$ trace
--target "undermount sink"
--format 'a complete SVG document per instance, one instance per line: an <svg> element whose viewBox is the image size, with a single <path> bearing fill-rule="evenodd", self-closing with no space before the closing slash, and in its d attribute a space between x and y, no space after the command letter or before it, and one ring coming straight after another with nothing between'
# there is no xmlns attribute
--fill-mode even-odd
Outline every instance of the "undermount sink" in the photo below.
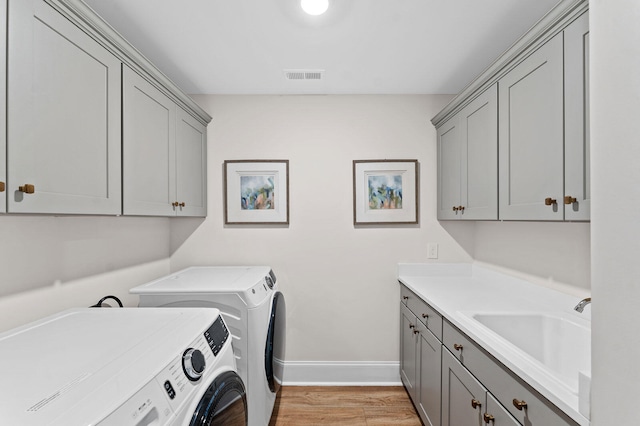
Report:
<svg viewBox="0 0 640 426"><path fill-rule="evenodd" d="M497 313L472 313L466 314L540 363L561 382L571 389L573 393L578 394L579 371L591 372L591 335L590 322L557 314L547 313L527 313L499 312Z"/></svg>

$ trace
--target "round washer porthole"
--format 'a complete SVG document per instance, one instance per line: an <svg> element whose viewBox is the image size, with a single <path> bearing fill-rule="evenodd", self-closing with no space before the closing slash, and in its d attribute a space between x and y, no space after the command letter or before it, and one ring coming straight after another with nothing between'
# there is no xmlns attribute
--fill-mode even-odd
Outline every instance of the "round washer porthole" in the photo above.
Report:
<svg viewBox="0 0 640 426"><path fill-rule="evenodd" d="M248 423L246 395L244 384L238 374L232 371L228 371L218 376L209 386L200 400L193 415L189 426L246 426Z"/></svg>

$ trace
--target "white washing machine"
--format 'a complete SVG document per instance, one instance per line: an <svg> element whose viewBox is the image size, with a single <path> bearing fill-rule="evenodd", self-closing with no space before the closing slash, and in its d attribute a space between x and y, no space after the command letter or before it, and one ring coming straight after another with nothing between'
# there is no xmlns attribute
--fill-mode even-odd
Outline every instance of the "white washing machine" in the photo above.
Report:
<svg viewBox="0 0 640 426"><path fill-rule="evenodd" d="M233 349L236 359L238 372L247 389L247 398L249 426L264 426L268 424L272 414L275 400L281 384L284 364L286 313L286 309L284 297L278 288L276 277L270 267L263 266L245 267L191 267L147 284L131 289L131 293L140 295L140 307L210 307L219 309L231 332Z"/></svg>
<svg viewBox="0 0 640 426"><path fill-rule="evenodd" d="M69 426L155 426L246 425L246 399L244 385L236 371L227 327L216 309L193 309L85 308L66 311L10 331L0 334L0 418L2 424L26 426L34 425Z"/></svg>

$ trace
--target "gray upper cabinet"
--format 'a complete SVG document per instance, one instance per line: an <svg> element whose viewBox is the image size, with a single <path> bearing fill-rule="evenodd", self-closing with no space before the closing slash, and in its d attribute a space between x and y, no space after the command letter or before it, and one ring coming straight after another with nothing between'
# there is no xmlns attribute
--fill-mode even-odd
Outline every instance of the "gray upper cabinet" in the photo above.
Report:
<svg viewBox="0 0 640 426"><path fill-rule="evenodd" d="M590 160L589 115L589 19L587 11L567 27L564 32L565 54L565 179L564 213L566 220L590 220Z"/></svg>
<svg viewBox="0 0 640 426"><path fill-rule="evenodd" d="M563 34L558 34L519 64L499 81L500 192L500 218L504 220L562 220L563 176Z"/></svg>
<svg viewBox="0 0 640 426"><path fill-rule="evenodd" d="M176 192L175 181L175 140L176 106L172 100L145 79L124 65L123 74L123 214L128 215L155 215L166 216L175 215Z"/></svg>
<svg viewBox="0 0 640 426"><path fill-rule="evenodd" d="M590 219L589 83L588 0L561 0L556 6L431 120L438 132L438 219L570 221ZM491 98L497 84L497 102ZM496 163L497 176L490 173ZM497 141L497 155L493 144Z"/></svg>
<svg viewBox="0 0 640 426"><path fill-rule="evenodd" d="M8 137L7 141L8 163L7 192L8 212L79 214L121 214L121 141L120 137L121 63L115 56L48 4L40 0L11 0L8 6Z"/></svg>
<svg viewBox="0 0 640 426"><path fill-rule="evenodd" d="M497 94L497 85L494 84L442 126L438 130L438 219L496 220L498 216L498 181Z"/></svg>
<svg viewBox="0 0 640 426"><path fill-rule="evenodd" d="M5 213L7 197L6 184L7 179L6 172L6 102L0 102L0 214ZM6 99L6 27L7 19L6 20L7 5L6 0L0 0L0 99Z"/></svg>
<svg viewBox="0 0 640 426"><path fill-rule="evenodd" d="M179 204L177 211L179 216L206 216L207 210L207 154L206 150L207 140L206 127L181 108L177 108L176 138L176 187L177 193L176 198Z"/></svg>
<svg viewBox="0 0 640 426"><path fill-rule="evenodd" d="M124 65L123 74L123 213L127 215L171 216L206 216L206 128L177 105L166 95L144 78Z"/></svg>
<svg viewBox="0 0 640 426"><path fill-rule="evenodd" d="M461 213L459 207L461 204L461 171L462 167L461 144L461 139L459 136L459 121L458 116L455 116L439 127L437 131L438 149L438 219L442 220L451 219L457 219Z"/></svg>
<svg viewBox="0 0 640 426"><path fill-rule="evenodd" d="M126 214L176 216L206 216L206 126L212 118L81 0L0 0L0 18L4 31L0 31L0 98L7 101L0 104L0 213L89 214L114 215Z"/></svg>

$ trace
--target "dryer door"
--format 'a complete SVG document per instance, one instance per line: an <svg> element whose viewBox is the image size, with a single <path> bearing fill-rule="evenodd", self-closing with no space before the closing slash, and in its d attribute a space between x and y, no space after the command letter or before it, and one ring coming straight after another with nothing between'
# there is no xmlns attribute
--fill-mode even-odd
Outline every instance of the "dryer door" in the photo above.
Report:
<svg viewBox="0 0 640 426"><path fill-rule="evenodd" d="M215 425L224 426L247 426L247 408L245 388L241 379L234 371L228 371L220 375L213 381L205 392L197 406L190 423L189 426L211 426Z"/></svg>
<svg viewBox="0 0 640 426"><path fill-rule="evenodd" d="M277 393L282 383L284 365L285 349L286 317L286 306L284 296L280 291L274 293L272 299L269 323L265 353L265 369L267 381L272 392Z"/></svg>

